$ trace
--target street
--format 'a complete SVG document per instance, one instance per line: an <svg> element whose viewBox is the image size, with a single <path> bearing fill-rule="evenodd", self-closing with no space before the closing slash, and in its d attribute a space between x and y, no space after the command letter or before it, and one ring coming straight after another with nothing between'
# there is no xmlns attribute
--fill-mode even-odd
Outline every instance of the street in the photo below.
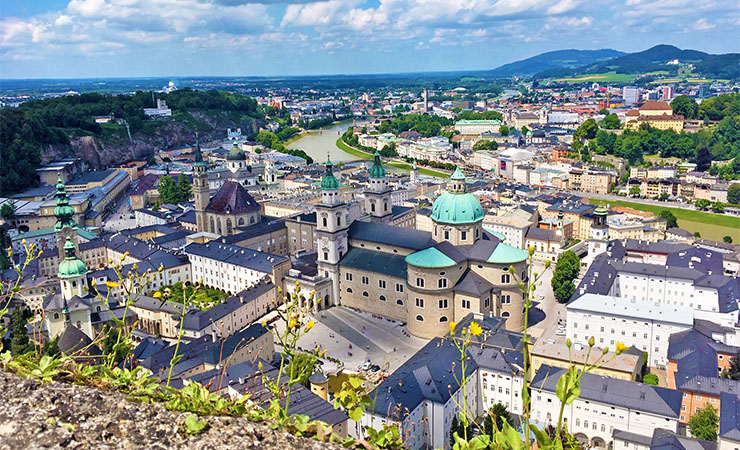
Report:
<svg viewBox="0 0 740 450"><path fill-rule="evenodd" d="M530 310L529 319L529 333L535 337L540 337L544 334L555 333L559 319L565 320L566 313L564 304L559 303L555 298L551 285L552 276L554 268L554 263L549 269L545 270L543 263L534 263L534 271L543 275L537 283L536 289L533 295L534 299L535 307ZM544 296L542 300L538 298Z"/></svg>

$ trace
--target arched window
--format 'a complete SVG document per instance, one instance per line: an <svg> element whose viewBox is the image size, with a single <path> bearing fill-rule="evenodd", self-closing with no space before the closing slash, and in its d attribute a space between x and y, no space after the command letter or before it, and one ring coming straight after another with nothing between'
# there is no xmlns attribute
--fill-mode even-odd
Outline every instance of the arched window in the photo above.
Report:
<svg viewBox="0 0 740 450"><path fill-rule="evenodd" d="M228 235L232 234L233 230L233 228L231 218L227 218L226 225L226 231Z"/></svg>
<svg viewBox="0 0 740 450"><path fill-rule="evenodd" d="M75 288L77 287L77 285L76 281L72 281L72 287Z"/></svg>
<svg viewBox="0 0 740 450"><path fill-rule="evenodd" d="M510 317L510 313L508 312L503 312L501 316L504 318L506 318Z"/></svg>
<svg viewBox="0 0 740 450"><path fill-rule="evenodd" d="M349 288L346 289L347 293L353 293L353 292L352 288L347 287Z"/></svg>
<svg viewBox="0 0 740 450"><path fill-rule="evenodd" d="M397 299L396 304L402 306L403 306L404 303L403 302L401 299Z"/></svg>
<svg viewBox="0 0 740 450"><path fill-rule="evenodd" d="M325 217L322 218L322 223L325 228L327 225L327 218Z"/></svg>
<svg viewBox="0 0 740 450"><path fill-rule="evenodd" d="M439 322L447 322L448 320L446 316L442 316L441 318L440 316Z"/></svg>
<svg viewBox="0 0 740 450"><path fill-rule="evenodd" d="M59 313L54 313L54 319L59 319Z"/></svg>
<svg viewBox="0 0 740 450"><path fill-rule="evenodd" d="M341 226L341 217L339 216L337 216L337 226Z"/></svg>
<svg viewBox="0 0 740 450"><path fill-rule="evenodd" d="M388 205L387 202L384 202L384 209L387 213L388 209Z"/></svg>
<svg viewBox="0 0 740 450"><path fill-rule="evenodd" d="M375 212L375 204L373 203L371 203L371 212Z"/></svg>
<svg viewBox="0 0 740 450"><path fill-rule="evenodd" d="M250 218L250 224L254 224L255 222L255 218L256 217L252 216Z"/></svg>
<svg viewBox="0 0 740 450"><path fill-rule="evenodd" d="M363 297L369 297L369 293L367 291L363 291L362 294Z"/></svg>
<svg viewBox="0 0 740 450"><path fill-rule="evenodd" d="M76 327L79 329L81 329L81 322L79 321L76 322Z"/></svg>
<svg viewBox="0 0 740 450"><path fill-rule="evenodd" d="M424 319L422 315L417 315L416 318L417 321L422 322L424 321Z"/></svg>
<svg viewBox="0 0 740 450"><path fill-rule="evenodd" d="M213 233L217 232L216 231L214 223L214 221L213 217L211 217L209 218L210 226L210 231Z"/></svg>
<svg viewBox="0 0 740 450"><path fill-rule="evenodd" d="M244 218L242 217L243 218L239 218L238 222L238 226L244 226L245 224Z"/></svg>
<svg viewBox="0 0 740 450"><path fill-rule="evenodd" d="M379 300L384 302L386 301L386 297L384 295L380 295L379 298Z"/></svg>
<svg viewBox="0 0 740 450"><path fill-rule="evenodd" d="M100 312L101 310L101 306L97 305L99 306L96 306L96 312Z"/></svg>

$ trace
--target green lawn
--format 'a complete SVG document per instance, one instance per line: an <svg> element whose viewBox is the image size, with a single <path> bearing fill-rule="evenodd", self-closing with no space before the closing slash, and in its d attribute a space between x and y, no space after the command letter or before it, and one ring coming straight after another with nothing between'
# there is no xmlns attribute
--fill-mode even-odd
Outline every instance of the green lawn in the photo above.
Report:
<svg viewBox="0 0 740 450"><path fill-rule="evenodd" d="M349 146L343 142L341 136L336 142L336 146L343 151L347 153L362 159L370 160L375 157L371 154ZM433 169L423 168L419 167L420 174L443 178L447 178L451 175L445 172ZM413 167L409 164L395 161L391 161L382 163L387 166L398 168L409 171Z"/></svg>
<svg viewBox="0 0 740 450"><path fill-rule="evenodd" d="M608 204L611 206L621 206L628 207L643 211L653 212L656 216L664 209L672 212L678 221L678 226L692 232L700 232L702 237L714 240L722 241L722 238L727 235L732 236L734 242L740 242L740 218L712 213L662 206L649 205L625 201L619 201L595 199L589 199L592 204Z"/></svg>
<svg viewBox="0 0 740 450"><path fill-rule="evenodd" d="M553 81L577 83L588 81L605 82L624 82L633 80L636 75L628 74L619 74L614 71L604 73L584 75L577 77L558 78Z"/></svg>

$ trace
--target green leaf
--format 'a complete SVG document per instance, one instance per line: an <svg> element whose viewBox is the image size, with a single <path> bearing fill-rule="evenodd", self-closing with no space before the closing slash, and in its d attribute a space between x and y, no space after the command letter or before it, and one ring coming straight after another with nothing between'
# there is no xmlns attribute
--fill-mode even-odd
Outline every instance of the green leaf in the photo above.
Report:
<svg viewBox="0 0 740 450"><path fill-rule="evenodd" d="M363 408L361 407L357 407L352 409L349 411L349 417L353 420L357 422L358 421L362 418L363 412Z"/></svg>

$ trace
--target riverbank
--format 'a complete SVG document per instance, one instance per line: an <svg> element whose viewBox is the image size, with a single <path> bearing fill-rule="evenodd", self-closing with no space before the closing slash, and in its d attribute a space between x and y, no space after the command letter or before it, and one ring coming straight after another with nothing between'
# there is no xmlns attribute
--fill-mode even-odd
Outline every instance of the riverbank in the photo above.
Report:
<svg viewBox="0 0 740 450"><path fill-rule="evenodd" d="M337 139L335 144L338 148L347 153L361 159L370 160L374 158L374 154L357 149L346 144L341 137ZM420 174L442 178L446 178L450 177L450 174L442 171L427 168L419 167ZM412 169L411 165L406 163L395 161L385 161L384 165L397 168L408 171Z"/></svg>

